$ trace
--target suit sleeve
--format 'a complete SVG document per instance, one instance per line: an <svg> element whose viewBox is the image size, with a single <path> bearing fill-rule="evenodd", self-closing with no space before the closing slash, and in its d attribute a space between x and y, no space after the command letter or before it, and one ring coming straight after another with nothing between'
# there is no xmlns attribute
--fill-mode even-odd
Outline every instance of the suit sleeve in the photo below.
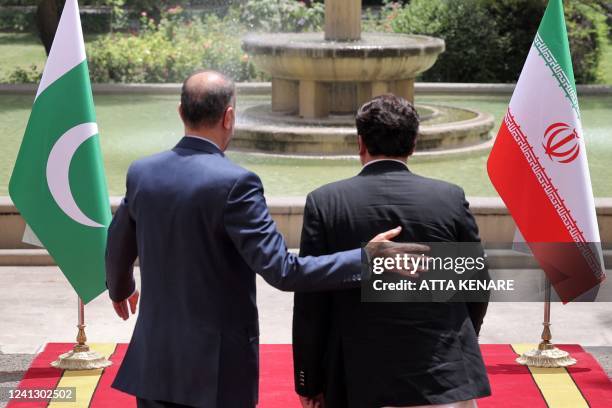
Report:
<svg viewBox="0 0 612 408"><path fill-rule="evenodd" d="M105 258L106 270L106 283L111 300L118 302L125 300L134 292L136 288L133 271L134 263L138 254L136 235L135 223L130 214L128 198L127 192L114 216L108 231L106 254ZM128 181L130 177L128 171Z"/></svg>
<svg viewBox="0 0 612 408"><path fill-rule="evenodd" d="M474 217L469 208L469 203L466 199L463 190L460 191L460 200L461 204L460 211L460 221L458 227L458 242L481 242L477 225ZM467 302L466 304L470 318L473 324L475 330L478 336L488 307L488 301L484 301L482 302ZM479 274L478 279L489 280L490 276L488 270L488 266ZM480 252L484 257L484 249L480 248Z"/></svg>
<svg viewBox="0 0 612 408"><path fill-rule="evenodd" d="M248 172L237 180L229 192L224 215L224 223L227 234L244 260L252 270L259 274L272 286L285 291L318 290L358 287L360 282L361 248L318 257L299 257L288 252L282 235L278 232L266 205L261 182L255 174Z"/></svg>
<svg viewBox="0 0 612 408"><path fill-rule="evenodd" d="M331 292L296 292L294 296L293 331L293 348L295 389L298 394L304 396L315 396L324 391L324 357L329 336L331 301ZM325 235L324 225L313 198L309 195L306 201L300 247L300 256L315 256L329 253Z"/></svg>

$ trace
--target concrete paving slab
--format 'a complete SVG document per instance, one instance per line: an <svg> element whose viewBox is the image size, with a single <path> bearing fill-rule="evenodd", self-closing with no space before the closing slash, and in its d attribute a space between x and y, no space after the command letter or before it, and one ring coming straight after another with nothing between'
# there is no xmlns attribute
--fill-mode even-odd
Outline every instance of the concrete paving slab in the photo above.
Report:
<svg viewBox="0 0 612 408"><path fill-rule="evenodd" d="M4 408L7 404L9 399L9 391L17 387L19 382L20 381L30 365L35 355L33 354L10 354L6 355L0 353L0 408Z"/></svg>
<svg viewBox="0 0 612 408"><path fill-rule="evenodd" d="M21 353L34 353L45 342L72 342L76 335L76 322L77 300L76 295L57 267L0 267L0 286L2 290L0 297L0 351L6 354ZM612 303L576 303L565 305L558 303L552 304L552 324L553 340L558 343L576 343L586 346L612 346ZM541 333L543 308L542 303L491 303L481 335L481 343L502 343L537 342ZM261 343L291 343L292 294L279 291L258 278L258 302L260 313ZM135 320L131 318L125 323L115 315L107 294L103 294L86 306L87 335L91 342L129 342Z"/></svg>

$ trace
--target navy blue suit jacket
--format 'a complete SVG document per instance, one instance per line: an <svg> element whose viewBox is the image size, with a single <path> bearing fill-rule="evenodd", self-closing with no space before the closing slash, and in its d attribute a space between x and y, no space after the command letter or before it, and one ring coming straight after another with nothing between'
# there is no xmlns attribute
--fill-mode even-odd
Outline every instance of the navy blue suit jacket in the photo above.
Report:
<svg viewBox="0 0 612 408"><path fill-rule="evenodd" d="M134 291L133 265L137 255L140 261L141 275L140 310L129 348L113 385L117 389L143 398L166 401L198 407L254 407L258 398L258 316L256 304L255 273L259 274L270 284L282 290L316 290L356 286L360 276L361 250L357 249L327 256L300 258L288 252L283 238L278 232L267 208L260 179L253 173L232 163L213 143L185 136L174 149L134 162L128 171L126 196L116 213L110 226L106 256L107 284L112 301L122 301Z"/></svg>

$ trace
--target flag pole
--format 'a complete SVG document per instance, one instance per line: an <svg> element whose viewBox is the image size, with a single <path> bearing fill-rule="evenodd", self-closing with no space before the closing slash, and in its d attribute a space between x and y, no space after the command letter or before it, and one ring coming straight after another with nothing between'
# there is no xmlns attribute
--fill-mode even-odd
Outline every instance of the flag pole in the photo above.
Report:
<svg viewBox="0 0 612 408"><path fill-rule="evenodd" d="M551 301L551 282L547 277L545 280L545 289L544 312L543 331L541 337L542 341L540 343L538 347L539 350L549 350L554 348L551 342L552 338L552 334L550 329L551 323L550 324Z"/></svg>
<svg viewBox="0 0 612 408"><path fill-rule="evenodd" d="M72 350L59 356L57 360L51 363L52 366L64 370L84 370L105 368L113 364L108 359L96 352L90 349L89 345L87 345L87 339L85 331L85 323L84 304L81 298L78 296L78 321L77 325L78 331L76 339L77 342Z"/></svg>
<svg viewBox="0 0 612 408"><path fill-rule="evenodd" d="M530 350L524 353L516 359L517 363L530 366L551 368L566 367L576 364L576 360L570 356L568 352L559 349L552 344L552 334L550 329L551 323L551 283L549 279L545 277L544 300L544 313L543 330L541 336L541 341L536 349Z"/></svg>
<svg viewBox="0 0 612 408"><path fill-rule="evenodd" d="M76 340L77 340L77 345L75 345L75 351L78 347L78 350L85 352L89 351L89 347L86 343L87 339L85 332L84 311L84 304L81 298L79 296L78 301L78 322L77 329L78 327L78 332Z"/></svg>

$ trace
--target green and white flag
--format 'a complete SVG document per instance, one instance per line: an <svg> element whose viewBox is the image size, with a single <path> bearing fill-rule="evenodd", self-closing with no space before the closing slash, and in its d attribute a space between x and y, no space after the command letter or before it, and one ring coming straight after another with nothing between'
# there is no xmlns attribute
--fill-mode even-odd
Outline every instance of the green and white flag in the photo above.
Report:
<svg viewBox="0 0 612 408"><path fill-rule="evenodd" d="M77 1L67 0L59 24L43 74L11 178L9 188L9 194L29 226L56 262L82 300L87 303L105 290L104 254L106 243L107 230L111 215L92 93Z"/></svg>

